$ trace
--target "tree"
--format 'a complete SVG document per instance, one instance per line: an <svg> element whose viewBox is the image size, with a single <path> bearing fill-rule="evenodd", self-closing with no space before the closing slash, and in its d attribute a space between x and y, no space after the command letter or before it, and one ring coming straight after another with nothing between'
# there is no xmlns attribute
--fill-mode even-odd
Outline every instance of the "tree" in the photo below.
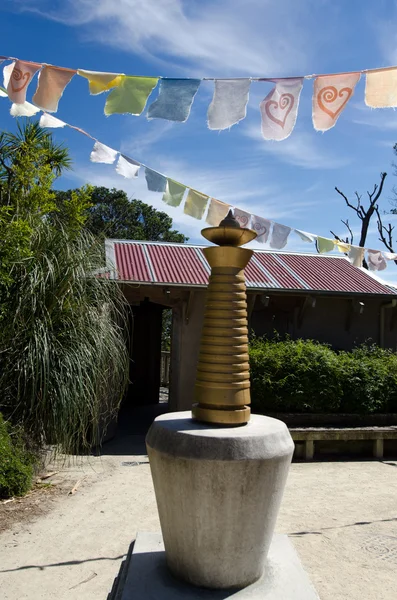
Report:
<svg viewBox="0 0 397 600"><path fill-rule="evenodd" d="M355 195L355 201L350 201L344 193L335 186L337 192L344 200L348 208L354 211L356 215L361 222L359 241L357 245L360 247L365 247L366 241L371 220L376 216L379 236L379 241L385 245L389 252L394 252L392 237L393 228L390 223L386 227L383 223L382 216L389 213L385 212L381 213L379 206L379 201L382 194L387 173L383 171L380 175L380 180L379 184L374 184L372 192L367 191L368 199L368 205L364 206L362 202L362 196L356 190ZM348 236L344 239L338 236L331 230L330 233L339 241L350 244L354 244L354 235L348 219L341 220L348 230ZM363 267L368 268L366 261L363 260Z"/></svg>
<svg viewBox="0 0 397 600"><path fill-rule="evenodd" d="M124 191L102 187L93 187L91 193L91 206L87 211L87 217L86 226L94 235L117 239L127 239L185 243L188 238L172 228L172 219L166 213L159 211L139 200L134 199L130 200ZM62 204L72 196L75 190L57 191L57 203Z"/></svg>
<svg viewBox="0 0 397 600"><path fill-rule="evenodd" d="M110 416L117 408L128 380L128 353L124 338L125 302L119 287L109 280L94 275L102 265L104 244L84 228L90 204L91 189L86 187L74 191L60 201L52 188L53 180L71 165L67 148L54 144L51 135L29 121L25 126L18 126L18 134L4 133L0 135L0 409L13 423L22 425L31 440L38 444L51 443L66 452L76 452L98 442Z"/></svg>

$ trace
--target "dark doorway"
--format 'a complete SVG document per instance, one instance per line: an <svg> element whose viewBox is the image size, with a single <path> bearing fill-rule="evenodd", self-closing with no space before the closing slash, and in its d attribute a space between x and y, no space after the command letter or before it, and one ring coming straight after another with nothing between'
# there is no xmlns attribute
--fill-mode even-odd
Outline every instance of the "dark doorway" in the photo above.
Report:
<svg viewBox="0 0 397 600"><path fill-rule="evenodd" d="M126 400L128 404L136 406L159 404L161 357L162 319L163 306L145 300L138 306L132 306L131 341L130 384Z"/></svg>

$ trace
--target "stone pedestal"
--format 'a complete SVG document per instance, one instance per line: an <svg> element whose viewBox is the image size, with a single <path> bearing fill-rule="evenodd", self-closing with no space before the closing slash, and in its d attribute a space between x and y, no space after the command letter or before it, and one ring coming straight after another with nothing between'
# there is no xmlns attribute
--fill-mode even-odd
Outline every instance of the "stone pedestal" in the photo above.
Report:
<svg viewBox="0 0 397 600"><path fill-rule="evenodd" d="M163 415L157 418L149 430L146 441L158 507L168 567L176 577L194 585L209 588L243 588L260 579L265 568L265 560L269 549L294 447L289 431L283 422L263 416L252 415L249 423L240 427L225 427L201 423L191 419L190 411Z"/></svg>
<svg viewBox="0 0 397 600"><path fill-rule="evenodd" d="M132 553L127 559L116 582L108 600L262 600L320 600L301 564L292 544L286 535L274 535L270 549L266 560L264 576L255 583L240 590L233 588L229 590L211 590L192 586L173 577L166 565L163 541L160 534L143 532L138 534Z"/></svg>

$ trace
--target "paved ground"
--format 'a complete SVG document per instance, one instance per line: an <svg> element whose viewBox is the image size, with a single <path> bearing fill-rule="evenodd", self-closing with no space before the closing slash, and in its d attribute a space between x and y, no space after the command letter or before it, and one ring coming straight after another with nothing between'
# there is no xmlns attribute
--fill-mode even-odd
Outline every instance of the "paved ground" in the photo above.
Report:
<svg viewBox="0 0 397 600"><path fill-rule="evenodd" d="M82 481L74 495L62 494L52 501L49 512L27 522L22 522L0 535L0 597L5 600L59 600L75 598L82 600L105 600L119 569L121 561L138 530L159 531L159 524L147 457L137 428L128 428L120 438L105 446L103 455L69 465L62 473L63 489L71 489L77 481ZM290 536L322 600L394 600L397 596L397 462L345 462L293 463L276 530Z"/></svg>

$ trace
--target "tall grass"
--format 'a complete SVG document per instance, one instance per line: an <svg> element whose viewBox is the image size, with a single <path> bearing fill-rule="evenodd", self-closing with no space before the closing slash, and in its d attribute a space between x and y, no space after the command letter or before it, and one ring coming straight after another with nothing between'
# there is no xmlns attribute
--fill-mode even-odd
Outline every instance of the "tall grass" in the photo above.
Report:
<svg viewBox="0 0 397 600"><path fill-rule="evenodd" d="M7 302L7 317L2 324L0 336L0 409L16 423L21 423L33 441L55 445L65 453L78 453L100 443L100 432L117 410L128 380L128 356L123 330L126 307L118 285L103 276L94 275L103 266L102 245L87 232L72 236L60 227L55 228L43 222L34 235L32 242L32 256L13 266L14 283Z"/></svg>

